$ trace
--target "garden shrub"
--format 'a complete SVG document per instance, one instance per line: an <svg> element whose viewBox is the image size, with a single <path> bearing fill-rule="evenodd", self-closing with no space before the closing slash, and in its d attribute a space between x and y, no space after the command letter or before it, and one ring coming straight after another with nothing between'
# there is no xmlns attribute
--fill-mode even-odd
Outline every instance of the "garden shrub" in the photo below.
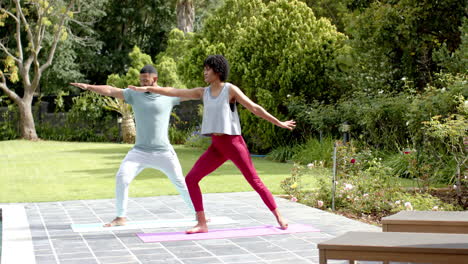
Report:
<svg viewBox="0 0 468 264"><path fill-rule="evenodd" d="M384 165L380 158L373 157L370 151L359 153L354 152L353 147L345 146L338 151L341 155L345 154L338 162L338 172L335 184L335 209L341 211L349 212L359 216L364 214L380 217L403 210L456 210L461 208L444 202L439 199L427 193L412 193L407 191L398 183L398 179L392 175L392 169ZM309 188L303 188L302 178L306 177L310 177L315 169L313 166L306 166L295 164L291 176L282 181L281 188L289 195L295 197L298 202L322 209L332 209L332 181L331 177L322 177L318 178L318 187L312 190Z"/></svg>

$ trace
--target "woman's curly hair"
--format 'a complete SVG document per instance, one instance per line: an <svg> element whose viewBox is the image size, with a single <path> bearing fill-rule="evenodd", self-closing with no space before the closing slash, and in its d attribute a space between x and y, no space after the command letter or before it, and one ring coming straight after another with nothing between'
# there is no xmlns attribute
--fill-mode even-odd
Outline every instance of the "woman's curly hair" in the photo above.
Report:
<svg viewBox="0 0 468 264"><path fill-rule="evenodd" d="M229 65L227 60L224 56L220 55L210 55L205 59L204 63L204 67L208 67L212 69L215 73L219 75L220 81L226 81L228 77L229 71Z"/></svg>

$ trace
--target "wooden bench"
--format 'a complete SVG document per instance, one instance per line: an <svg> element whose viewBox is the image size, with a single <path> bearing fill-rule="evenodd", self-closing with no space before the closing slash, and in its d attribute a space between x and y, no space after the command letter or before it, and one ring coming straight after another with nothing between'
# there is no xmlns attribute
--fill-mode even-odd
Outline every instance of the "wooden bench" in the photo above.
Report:
<svg viewBox="0 0 468 264"><path fill-rule="evenodd" d="M355 260L370 261L382 261L387 264L389 261L443 264L468 264L468 234L446 234L424 233L396 232L349 232L340 236L318 244L320 264L327 264L328 259L347 260L352 264Z"/></svg>
<svg viewBox="0 0 468 264"><path fill-rule="evenodd" d="M468 211L402 211L394 215L382 218L382 228L383 232L394 232L439 233L451 233L468 234Z"/></svg>

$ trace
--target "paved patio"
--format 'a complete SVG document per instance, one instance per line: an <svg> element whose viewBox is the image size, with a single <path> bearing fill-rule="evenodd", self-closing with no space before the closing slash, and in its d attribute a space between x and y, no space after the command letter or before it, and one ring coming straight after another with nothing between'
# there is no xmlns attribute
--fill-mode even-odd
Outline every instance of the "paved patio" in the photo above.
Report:
<svg viewBox="0 0 468 264"><path fill-rule="evenodd" d="M134 234L138 233L182 231L186 228L139 229L115 231L76 233L71 229L70 224L103 223L115 218L113 199L99 200L89 200L20 204L25 207L31 233L35 262L39 264L63 263L68 264L100 264L135 263L168 264L209 264L214 263L229 264L233 263L240 264L245 263L286 264L318 263L318 251L315 244L349 231L380 231L380 228L279 198L275 198L283 215L292 223L309 224L321 230L320 232L227 239L149 243L144 243ZM255 226L262 225L276 225L276 221L255 192L236 193L204 194L205 208L208 216L226 216L239 222L236 226L208 226L212 229ZM192 215L179 196L157 196L159 197L132 198L129 203L128 220L144 220L190 218ZM348 263L345 261L336 261L330 263Z"/></svg>

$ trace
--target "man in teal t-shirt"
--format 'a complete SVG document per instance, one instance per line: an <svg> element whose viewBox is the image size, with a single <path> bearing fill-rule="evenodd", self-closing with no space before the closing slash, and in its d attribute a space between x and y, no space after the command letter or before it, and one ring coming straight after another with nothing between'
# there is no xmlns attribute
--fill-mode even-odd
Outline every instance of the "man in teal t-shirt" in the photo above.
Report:
<svg viewBox="0 0 468 264"><path fill-rule="evenodd" d="M92 85L81 83L71 83L75 86L85 90L89 90L102 95L123 99L132 106L135 115L136 131L136 142L133 148L128 152L121 165L116 175L116 218L103 226L108 227L125 224L126 220L128 200L128 190L131 182L144 168L153 168L161 171L165 173L178 190L188 207L194 212L193 206L187 189L180 164L177 156L168 138L168 127L171 113L173 106L177 105L181 102L181 98L164 96L152 93L144 93L136 92L130 89L121 89L106 85ZM147 65L142 68L140 72L140 85L147 86L157 85L157 81L158 77L156 69L151 65Z"/></svg>

